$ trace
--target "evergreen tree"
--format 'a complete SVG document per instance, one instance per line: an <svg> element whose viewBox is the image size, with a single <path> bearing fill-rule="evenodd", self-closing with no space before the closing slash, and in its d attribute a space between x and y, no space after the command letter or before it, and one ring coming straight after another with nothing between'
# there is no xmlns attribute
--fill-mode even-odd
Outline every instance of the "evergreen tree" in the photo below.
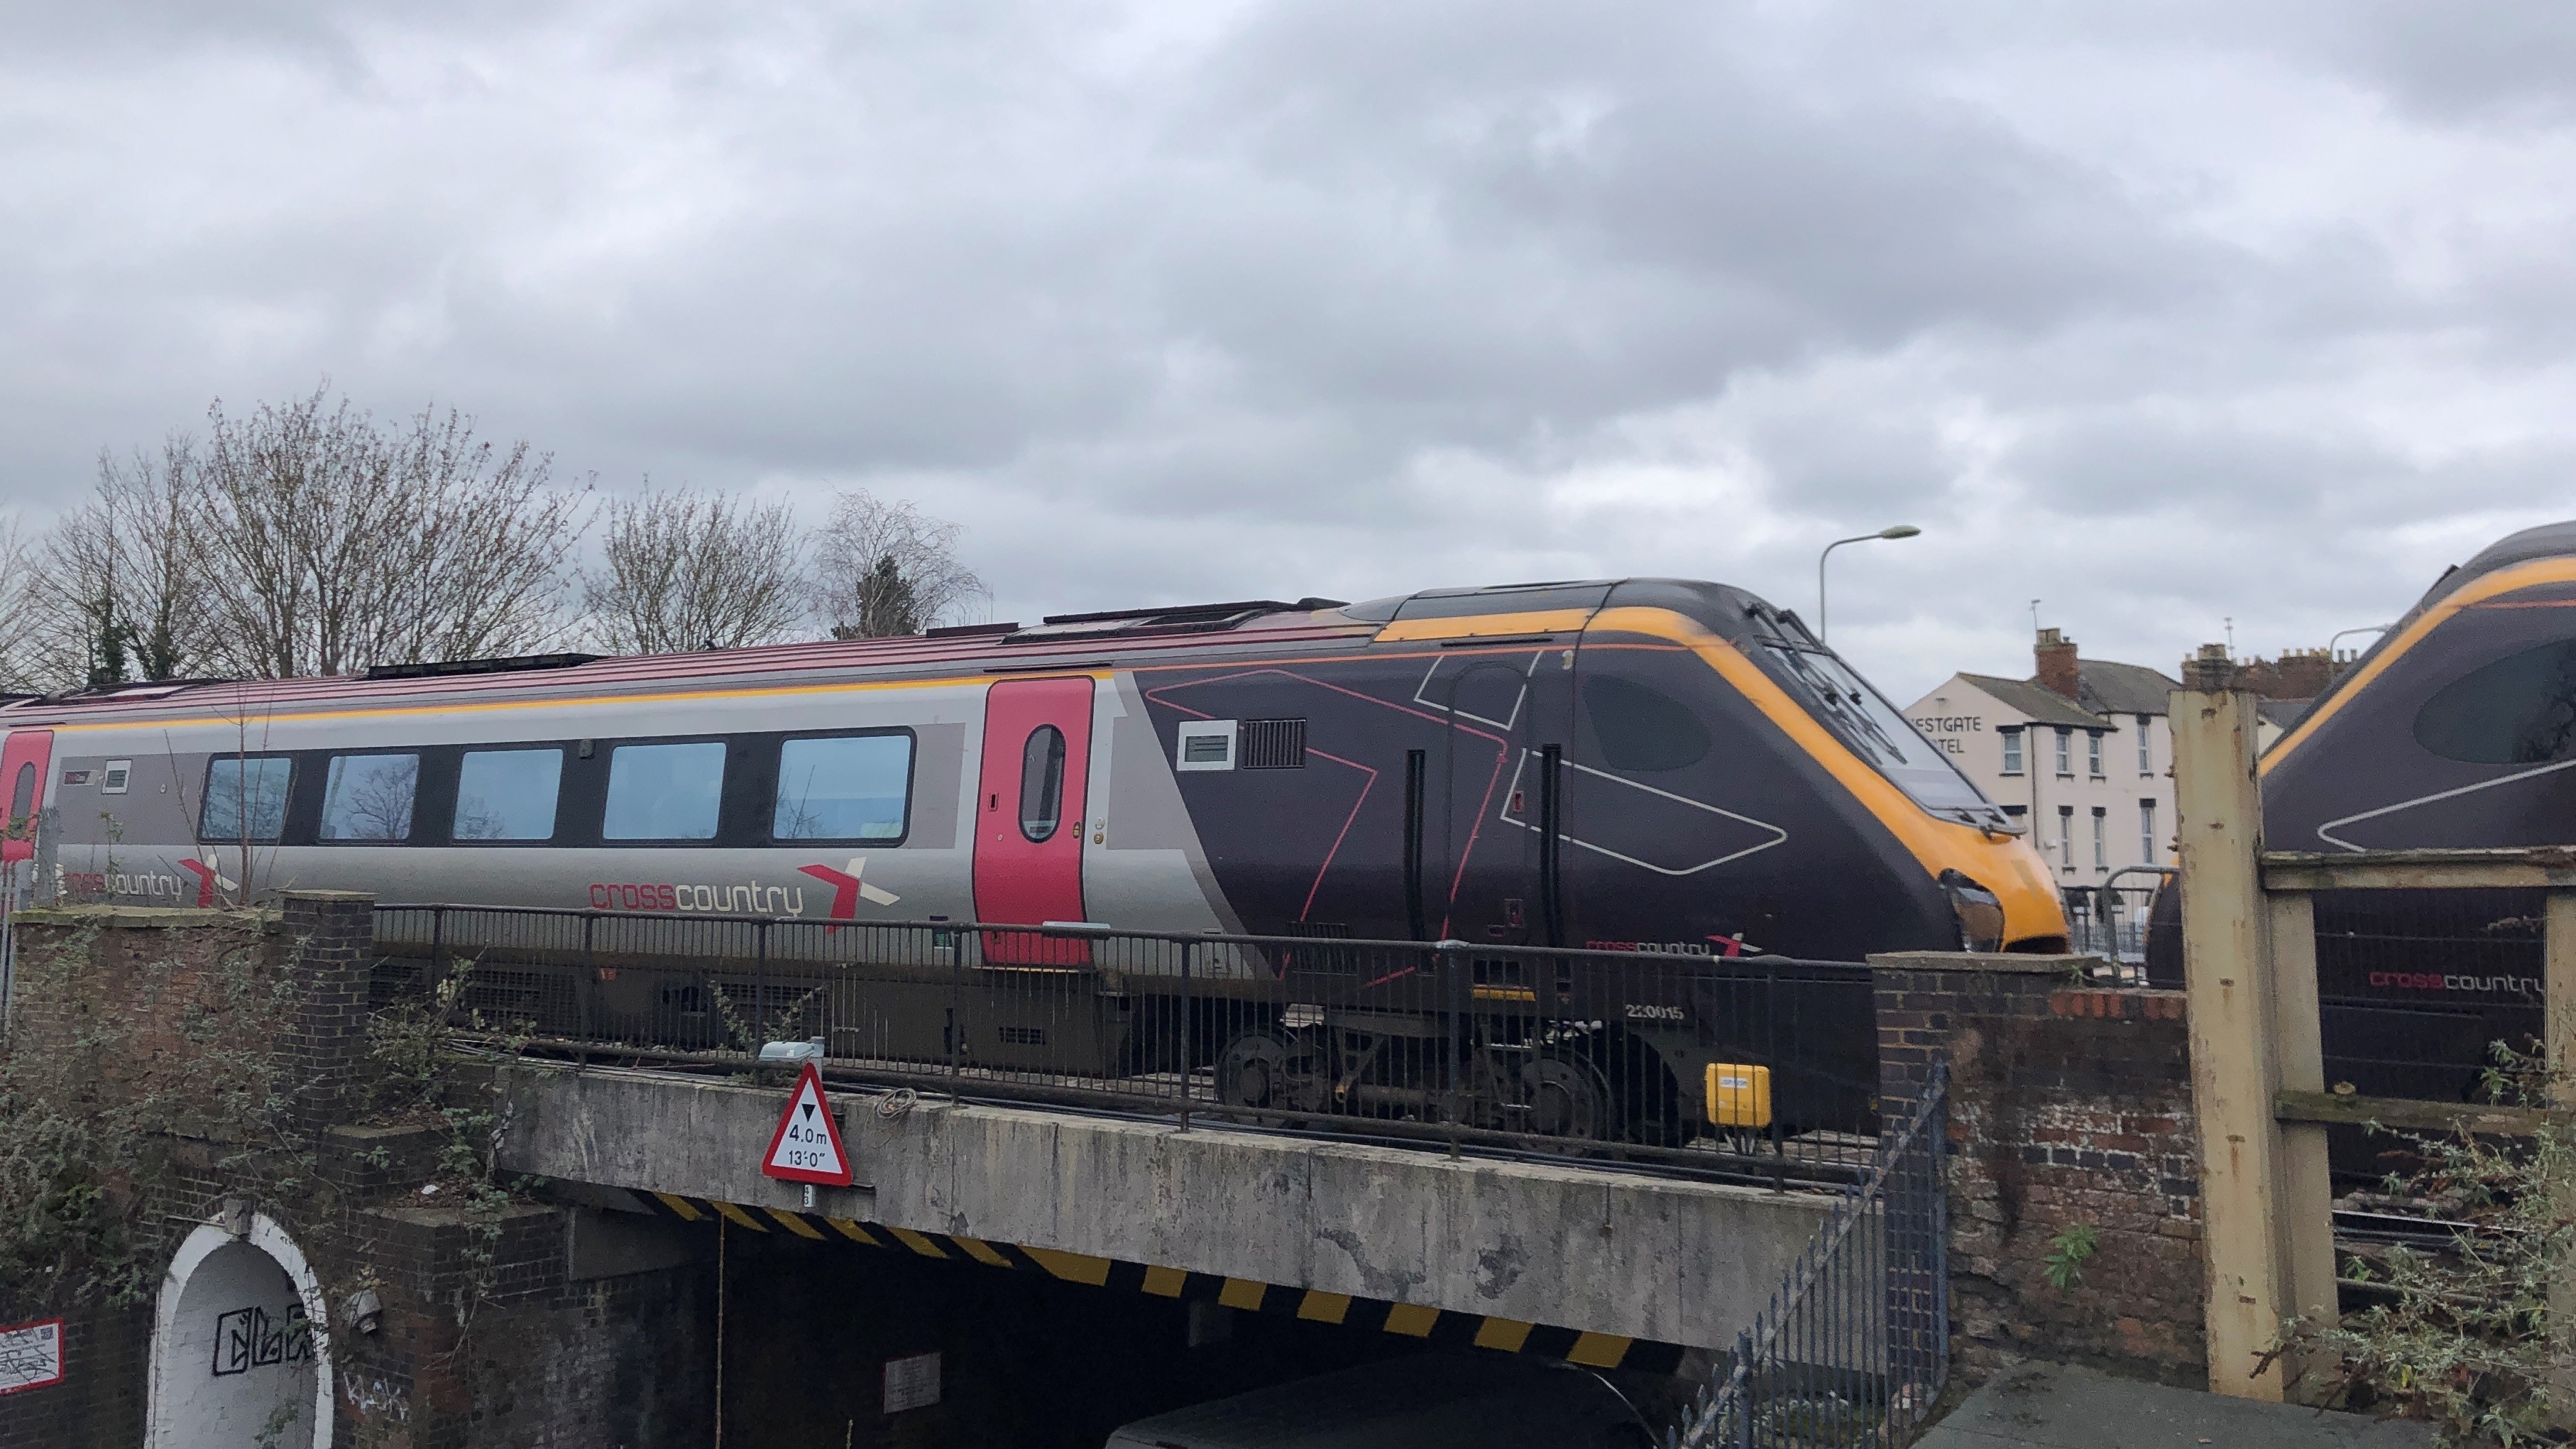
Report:
<svg viewBox="0 0 2576 1449"><path fill-rule="evenodd" d="M91 666L86 683L90 689L106 688L126 682L126 648L127 628L117 617L112 580L90 607L94 640Z"/></svg>

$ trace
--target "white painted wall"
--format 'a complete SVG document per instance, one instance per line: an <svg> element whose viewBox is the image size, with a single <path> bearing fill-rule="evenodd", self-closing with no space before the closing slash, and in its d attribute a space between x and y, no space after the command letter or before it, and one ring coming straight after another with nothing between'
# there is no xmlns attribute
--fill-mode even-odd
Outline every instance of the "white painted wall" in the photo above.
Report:
<svg viewBox="0 0 2576 1449"><path fill-rule="evenodd" d="M161 1288L152 1347L147 1442L155 1449L328 1449L332 1441L330 1378L318 1286L300 1252L274 1221L257 1215L248 1236L237 1238L217 1225L199 1226L182 1245Z"/></svg>

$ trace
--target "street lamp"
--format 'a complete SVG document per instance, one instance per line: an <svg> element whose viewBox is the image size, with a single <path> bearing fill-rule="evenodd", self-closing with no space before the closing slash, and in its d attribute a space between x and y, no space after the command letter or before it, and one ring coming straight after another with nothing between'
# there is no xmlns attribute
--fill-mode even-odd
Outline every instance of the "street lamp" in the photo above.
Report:
<svg viewBox="0 0 2576 1449"><path fill-rule="evenodd" d="M2393 623L2373 626L2361 626L2336 632L2330 637L2328 651L2329 662L2333 658L2335 646L2344 636L2361 633L2376 633L2383 634L2397 627Z"/></svg>
<svg viewBox="0 0 2576 1449"><path fill-rule="evenodd" d="M1875 533L1836 540L1825 548L1819 557L1818 615L1816 632L1819 642L1824 642L1826 635L1826 561L1834 549L1849 543L1878 540L1898 540L1918 536L1923 530L1909 523L1890 526Z"/></svg>

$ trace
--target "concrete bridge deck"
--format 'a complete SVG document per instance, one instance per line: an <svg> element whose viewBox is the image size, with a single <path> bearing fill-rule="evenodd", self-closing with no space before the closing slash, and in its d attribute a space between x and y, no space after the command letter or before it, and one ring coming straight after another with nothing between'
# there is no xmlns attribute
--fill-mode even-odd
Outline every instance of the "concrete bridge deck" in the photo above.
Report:
<svg viewBox="0 0 2576 1449"><path fill-rule="evenodd" d="M1823 1195L1675 1180L1582 1165L1498 1161L1197 1125L1186 1131L1165 1124L924 1098L889 1117L882 1094L845 1095L835 1102L860 1186L820 1189L810 1210L802 1188L759 1173L787 1091L640 1069L509 1067L504 1072L511 1109L499 1165L506 1171L640 1194L661 1194L1066 1254L1667 1345L1723 1346L1761 1309L1834 1201Z"/></svg>

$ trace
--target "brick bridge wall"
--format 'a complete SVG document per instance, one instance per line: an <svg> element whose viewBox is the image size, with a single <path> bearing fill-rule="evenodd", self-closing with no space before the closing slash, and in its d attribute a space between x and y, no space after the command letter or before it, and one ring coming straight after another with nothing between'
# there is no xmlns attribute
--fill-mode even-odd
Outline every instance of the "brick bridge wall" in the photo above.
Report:
<svg viewBox="0 0 2576 1449"><path fill-rule="evenodd" d="M239 1169L242 1144L193 1136L178 1122L158 1180L121 1185L140 1199L138 1252L146 1263L166 1264L191 1231L241 1201L284 1227L319 1278L331 1332L337 1444L383 1449L443 1449L470 1444L697 1446L710 1437L712 1271L689 1255L580 1251L573 1208L523 1201L469 1210L450 1161L457 1133L430 1108L377 1126L348 1123L367 1068L373 899L359 894L288 893L281 913L138 910L86 906L22 912L15 922L21 966L8 1051L35 1051L105 1036L129 1044L118 1062L102 1063L101 1102L202 1079L203 1055L214 1050L263 1058L300 1149L283 1184L275 1160L256 1170ZM0 1397L0 1449L126 1449L144 1439L154 1305L56 1303L0 1288L0 1325L60 1314L67 1319L63 1383ZM348 1295L363 1286L379 1295L382 1325L371 1334L339 1321ZM459 1324L459 1305L480 1297L469 1324Z"/></svg>
<svg viewBox="0 0 2576 1449"><path fill-rule="evenodd" d="M1910 1101L1939 1058L1951 1068L1951 1282L1956 1358L1972 1380L2026 1358L2078 1363L2128 1377L2205 1388L2201 1191L2183 992L2095 988L2078 976L2067 958L1924 955L1874 957L1883 1092L1892 1103ZM2079 1225L2092 1228L2098 1247L2063 1291L2049 1283L2044 1265L2054 1243Z"/></svg>

